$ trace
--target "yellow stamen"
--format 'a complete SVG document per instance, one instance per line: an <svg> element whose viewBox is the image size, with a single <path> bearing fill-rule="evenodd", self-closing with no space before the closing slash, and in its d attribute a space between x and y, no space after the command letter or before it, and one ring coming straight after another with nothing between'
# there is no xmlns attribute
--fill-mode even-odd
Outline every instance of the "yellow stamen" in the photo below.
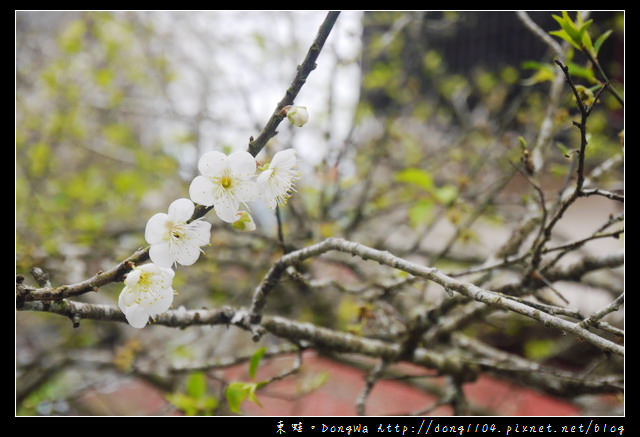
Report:
<svg viewBox="0 0 640 437"><path fill-rule="evenodd" d="M232 182L231 177L227 176L223 176L220 180L220 183L223 188L227 189L231 186Z"/></svg>

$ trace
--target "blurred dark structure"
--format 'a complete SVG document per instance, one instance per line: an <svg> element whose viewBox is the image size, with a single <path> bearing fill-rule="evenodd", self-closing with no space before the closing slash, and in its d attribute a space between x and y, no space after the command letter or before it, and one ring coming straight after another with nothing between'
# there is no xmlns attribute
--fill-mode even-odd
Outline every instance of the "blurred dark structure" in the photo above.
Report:
<svg viewBox="0 0 640 437"><path fill-rule="evenodd" d="M435 50L443 59L447 74L459 74L467 76L478 67L494 72L508 65L519 69L524 61L552 62L553 55L548 47L522 23L515 11L467 11L453 12L431 11L413 11L409 12L369 12L364 15L363 45L370 48L382 45L379 40L391 47L393 40L400 37L403 41L400 52L392 50L364 50L363 67L365 72L377 63L401 59L407 75L420 78L422 94L428 94L432 85L423 70L423 57L429 50ZM624 49L624 36L618 32L614 32L602 47L599 56L600 63L609 73L610 79L623 83ZM622 12L600 11L589 13L594 22L589 31L598 35L613 27L613 19ZM529 17L546 32L559 29L558 24L551 15L561 15L562 11L536 11L528 13ZM373 95L366 90L364 96L371 98L375 107L385 107L393 97L380 95L379 90L374 90ZM574 58L575 62L585 65L588 59L577 52Z"/></svg>
<svg viewBox="0 0 640 437"><path fill-rule="evenodd" d="M463 73L478 65L490 69L506 65L519 66L522 62L530 60L542 60L550 56L549 49L542 41L526 28L514 12L492 11L482 11L480 12L459 12L453 24L454 30L447 32L440 32L429 28L429 20L441 19L442 13L430 13L425 16L424 23L421 27L421 35L431 47L441 51L452 73ZM529 17L545 31L556 30L560 27L551 15L561 16L561 12L534 11L528 13ZM613 50L614 44L609 43L604 45L600 56L604 64L608 64L612 57L620 55ZM603 25L613 18L614 12L592 12L590 16L595 22ZM615 41L616 48L623 41Z"/></svg>

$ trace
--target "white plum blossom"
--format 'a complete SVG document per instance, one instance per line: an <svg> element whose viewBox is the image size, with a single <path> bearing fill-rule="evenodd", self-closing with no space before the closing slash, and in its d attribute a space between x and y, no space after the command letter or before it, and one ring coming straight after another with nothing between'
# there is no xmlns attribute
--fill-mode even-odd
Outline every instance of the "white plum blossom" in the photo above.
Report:
<svg viewBox="0 0 640 437"><path fill-rule="evenodd" d="M294 182L298 177L298 173L296 169L296 158L294 149L286 149L275 154L273 158L266 169L259 174L257 181L261 199L264 200L269 208L275 209L277 205L284 205L294 189Z"/></svg>
<svg viewBox="0 0 640 437"><path fill-rule="evenodd" d="M174 274L173 270L159 266L153 263L149 263L134 268L126 277L124 281L125 285L119 296L118 305L125 315L128 322L132 327L139 328L145 327L149 319L167 311L173 302L174 292L172 285Z"/></svg>
<svg viewBox="0 0 640 437"><path fill-rule="evenodd" d="M309 118L307 108L303 106L289 106L285 108L287 117L292 124L298 127L302 127L307 122Z"/></svg>
<svg viewBox="0 0 640 437"><path fill-rule="evenodd" d="M245 151L236 151L229 155L216 151L211 151L204 154L198 162L198 168L201 174L192 181L189 190L190 197L194 202L206 206L214 206L216 213L221 220L230 223L235 222L240 205L255 199L257 195L256 185L254 179L256 171L256 162L253 156Z"/></svg>
<svg viewBox="0 0 640 437"><path fill-rule="evenodd" d="M194 264L199 257L201 251L200 247L209 244L211 224L199 219L186 223L192 216L196 205L190 200L183 197L172 202L168 209L168 214L158 213L152 216L147 223L145 231L145 239L150 245L149 255L152 262L162 267L169 268L178 263L186 266Z"/></svg>

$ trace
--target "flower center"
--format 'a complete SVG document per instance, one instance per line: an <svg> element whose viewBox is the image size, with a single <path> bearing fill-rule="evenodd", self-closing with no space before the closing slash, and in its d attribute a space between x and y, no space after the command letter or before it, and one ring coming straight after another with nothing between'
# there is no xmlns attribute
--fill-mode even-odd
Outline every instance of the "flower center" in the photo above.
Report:
<svg viewBox="0 0 640 437"><path fill-rule="evenodd" d="M228 189L232 184L232 180L230 176L226 175L220 179L220 184L223 188Z"/></svg>
<svg viewBox="0 0 640 437"><path fill-rule="evenodd" d="M170 221L166 223L166 231L165 238L169 240L169 241L173 241L184 237L185 235L182 223L174 223Z"/></svg>
<svg viewBox="0 0 640 437"><path fill-rule="evenodd" d="M185 232L182 226L176 225L175 225L171 228L170 235L171 240L178 240L185 237Z"/></svg>
<svg viewBox="0 0 640 437"><path fill-rule="evenodd" d="M148 291L149 288L152 284L152 276L150 273L144 272L140 275L137 286L138 285L142 290L143 291Z"/></svg>

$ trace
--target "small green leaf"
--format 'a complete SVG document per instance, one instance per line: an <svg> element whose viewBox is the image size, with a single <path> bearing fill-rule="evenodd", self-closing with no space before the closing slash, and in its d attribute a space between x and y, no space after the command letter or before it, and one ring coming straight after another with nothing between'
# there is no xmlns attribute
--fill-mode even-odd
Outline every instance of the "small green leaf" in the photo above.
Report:
<svg viewBox="0 0 640 437"><path fill-rule="evenodd" d="M258 388L264 386L264 383L231 382L227 387L225 394L230 410L236 414L240 412L240 406L245 399L248 399L260 406L262 406L256 396L255 391Z"/></svg>
<svg viewBox="0 0 640 437"><path fill-rule="evenodd" d="M401 171L396 174L395 179L398 182L403 182L411 184L430 192L433 187L433 179L430 173L424 170L417 168L408 168Z"/></svg>
<svg viewBox="0 0 640 437"><path fill-rule="evenodd" d="M557 15L552 15L552 19L553 17L560 26L561 30L552 31L548 33L558 37L570 43L575 47L581 51L581 44L580 35L578 30L575 26L573 22L566 11L562 11L562 17L558 17Z"/></svg>
<svg viewBox="0 0 640 437"><path fill-rule="evenodd" d="M417 228L422 225L428 223L432 216L433 203L428 200L421 200L416 203L410 208L408 213L410 222L413 228Z"/></svg>
<svg viewBox="0 0 640 437"><path fill-rule="evenodd" d="M451 185L446 185L441 187L436 190L434 194L437 200L444 205L448 205L455 201L458 196L458 190L455 186Z"/></svg>
<svg viewBox="0 0 640 437"><path fill-rule="evenodd" d="M234 413L239 413L240 409L240 406L245 399L247 395L246 391L243 387L243 383L239 382L232 382L227 388L225 392L225 396L230 410Z"/></svg>
<svg viewBox="0 0 640 437"><path fill-rule="evenodd" d="M566 156L569 152L569 150L564 144L560 142L556 142L555 144L564 156L566 157Z"/></svg>
<svg viewBox="0 0 640 437"><path fill-rule="evenodd" d="M186 393L190 396L194 398L200 398L204 396L206 392L206 379L204 373L200 372L197 372L190 374L186 381Z"/></svg>
<svg viewBox="0 0 640 437"><path fill-rule="evenodd" d="M581 42L583 37L584 38L585 35L588 35L587 31L590 26L593 22L593 19L589 19L589 20L583 23L578 30L578 35L580 39Z"/></svg>
<svg viewBox="0 0 640 437"><path fill-rule="evenodd" d="M581 49L579 45L575 43L573 39L563 30L559 30L555 31L550 31L549 34L556 36L572 44L575 48L580 49Z"/></svg>
<svg viewBox="0 0 640 437"><path fill-rule="evenodd" d="M218 401L215 397L209 396L205 396L200 398L196 398L182 393L170 393L165 395L166 399L177 408L184 412L187 416L204 415L211 415L218 406Z"/></svg>
<svg viewBox="0 0 640 437"><path fill-rule="evenodd" d="M596 83L597 81L594 74L593 70L589 67L583 67L579 65L572 62L567 62L568 71L571 76L576 76L584 78L592 83Z"/></svg>
<svg viewBox="0 0 640 437"><path fill-rule="evenodd" d="M530 340L524 344L524 355L528 358L534 360L541 360L549 357L555 352L556 348L556 341L549 339L544 339L540 340Z"/></svg>
<svg viewBox="0 0 640 437"><path fill-rule="evenodd" d="M177 408L182 411L188 416L192 416L196 415L198 410L197 403L195 399L182 393L172 393L165 396L167 400Z"/></svg>
<svg viewBox="0 0 640 437"><path fill-rule="evenodd" d="M559 22L563 30L573 39L576 44L580 44L580 34L578 30L566 11L562 12L563 17L563 21Z"/></svg>
<svg viewBox="0 0 640 437"><path fill-rule="evenodd" d="M251 356L249 366L249 374L251 379L254 379L256 373L260 362L266 351L266 347L263 347L259 349Z"/></svg>
<svg viewBox="0 0 640 437"><path fill-rule="evenodd" d="M210 396L206 396L198 400L197 403L198 410L202 412L203 414L208 415L212 414L214 410L218 408L218 400L214 397Z"/></svg>
<svg viewBox="0 0 640 437"><path fill-rule="evenodd" d="M612 31L613 30L608 30L598 37L596 41L593 46L593 47L596 57L599 52L600 48L606 39L611 35Z"/></svg>
<svg viewBox="0 0 640 437"><path fill-rule="evenodd" d="M297 382L296 394L301 395L307 394L312 392L318 389L326 383L329 379L329 373L325 370L315 373L308 374Z"/></svg>
<svg viewBox="0 0 640 437"><path fill-rule="evenodd" d="M525 61L522 65L522 69L529 69L536 70L533 76L532 76L527 79L523 80L523 85L529 86L546 81L551 81L554 79L555 75L554 69L552 65L538 62L534 61Z"/></svg>
<svg viewBox="0 0 640 437"><path fill-rule="evenodd" d="M593 20L589 20L583 24L579 30L579 36L581 45L592 54L594 53L594 50L591 39L587 31L588 27L592 24Z"/></svg>
<svg viewBox="0 0 640 437"><path fill-rule="evenodd" d="M258 388L258 384L252 384L249 390L248 395L248 399L255 403L257 405L261 407L262 407L262 405L259 401L255 393L256 389Z"/></svg>
<svg viewBox="0 0 640 437"><path fill-rule="evenodd" d="M519 135L518 140L522 151L527 150L527 143L526 139L522 136L520 136Z"/></svg>

